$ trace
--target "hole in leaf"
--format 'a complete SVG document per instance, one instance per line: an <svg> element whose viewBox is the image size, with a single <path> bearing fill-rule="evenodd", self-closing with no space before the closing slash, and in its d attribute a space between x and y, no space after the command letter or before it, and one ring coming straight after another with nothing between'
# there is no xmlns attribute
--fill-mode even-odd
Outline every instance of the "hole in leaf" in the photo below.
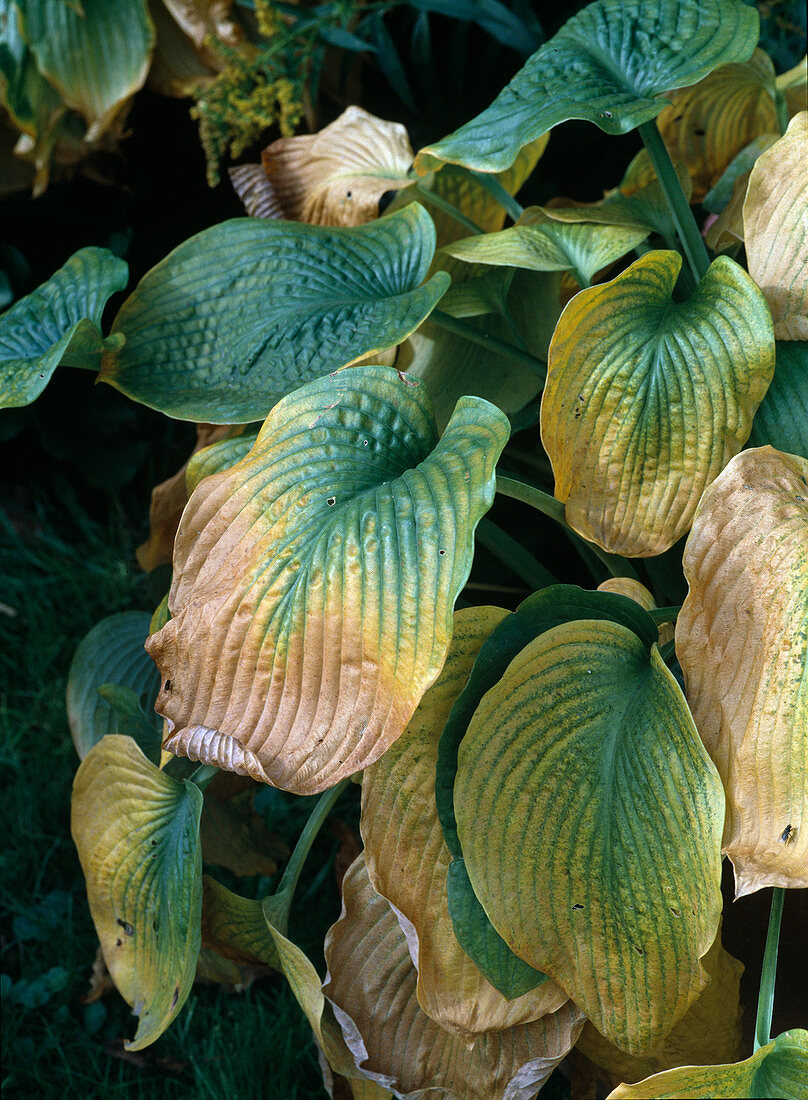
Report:
<svg viewBox="0 0 808 1100"><path fill-rule="evenodd" d="M336 502L336 498L332 496L332 497L327 498L326 502L328 506L333 506Z"/></svg>

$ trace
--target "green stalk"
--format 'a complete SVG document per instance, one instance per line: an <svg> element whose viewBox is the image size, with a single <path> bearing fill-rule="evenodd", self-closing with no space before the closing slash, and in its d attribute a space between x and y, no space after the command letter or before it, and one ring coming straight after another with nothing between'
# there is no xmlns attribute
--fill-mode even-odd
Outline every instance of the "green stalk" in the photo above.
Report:
<svg viewBox="0 0 808 1100"><path fill-rule="evenodd" d="M285 869L277 889L273 895L263 899L263 907L273 926L285 936L288 929L289 912L300 875L316 836L336 802L351 780L347 778L322 794L308 819Z"/></svg>
<svg viewBox="0 0 808 1100"><path fill-rule="evenodd" d="M632 565L622 557L608 553L598 546L583 539L566 522L563 503L539 489L519 480L497 475L496 480L496 492L526 504L552 519L577 538L581 539L606 567L611 576L629 577L635 580L639 579Z"/></svg>
<svg viewBox="0 0 808 1100"><path fill-rule="evenodd" d="M495 175L474 170L468 170L470 175L485 188L513 220L517 221L525 209L519 203L503 186Z"/></svg>
<svg viewBox="0 0 808 1100"><path fill-rule="evenodd" d="M505 356L527 367L540 378L542 386L546 379L546 362L523 351L515 345L500 339L458 318L439 310L434 310L429 316L429 320L459 336Z"/></svg>
<svg viewBox="0 0 808 1100"><path fill-rule="evenodd" d="M710 263L707 251L696 222L678 179L666 147L657 126L656 121L652 119L637 128L648 152L661 186L678 232L686 258L697 282L707 273Z"/></svg>
<svg viewBox="0 0 808 1100"><path fill-rule="evenodd" d="M188 780L193 783L203 792L207 786L218 773L220 769L213 765L201 765L192 772Z"/></svg>
<svg viewBox="0 0 808 1100"><path fill-rule="evenodd" d="M676 621L678 614L681 610L681 605L650 609L648 613L655 623L659 625Z"/></svg>
<svg viewBox="0 0 808 1100"><path fill-rule="evenodd" d="M432 203L474 234L483 234L484 230L464 214L453 204L442 196L424 186L419 182L415 182L414 189L428 201Z"/></svg>
<svg viewBox="0 0 808 1100"><path fill-rule="evenodd" d="M771 1025L780 930L785 889L774 887L773 892L769 923L764 955L760 984L754 1043L754 1052L771 1041Z"/></svg>
<svg viewBox="0 0 808 1100"><path fill-rule="evenodd" d="M483 519L479 522L476 532L477 539L482 545L498 558L518 577L534 590L558 583L556 578L527 550L518 542L489 520Z"/></svg>

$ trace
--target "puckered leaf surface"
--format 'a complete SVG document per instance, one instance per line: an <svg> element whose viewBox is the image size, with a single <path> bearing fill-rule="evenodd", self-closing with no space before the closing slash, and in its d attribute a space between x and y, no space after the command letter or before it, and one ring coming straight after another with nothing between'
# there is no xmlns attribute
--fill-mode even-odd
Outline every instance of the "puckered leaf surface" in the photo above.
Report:
<svg viewBox="0 0 808 1100"><path fill-rule="evenodd" d="M738 1097L756 1097L787 1100L804 1100L806 1093L805 1083L808 1078L808 1031L795 1029L782 1034L747 1059L733 1064L681 1067L657 1074L634 1085L621 1085L610 1094L608 1100L712 1100L733 1100Z"/></svg>
<svg viewBox="0 0 808 1100"><path fill-rule="evenodd" d="M0 407L17 407L29 404L44 390L54 371L61 364L89 368L97 365L103 346L100 328L104 306L111 295L127 286L128 265L106 249L89 247L78 251L42 286L13 305L0 319Z"/></svg>
<svg viewBox="0 0 808 1100"><path fill-rule="evenodd" d="M101 685L112 684L131 689L135 692L145 713L153 715L154 704L159 688L159 674L143 646L149 634L150 616L147 612L127 611L108 616L91 629L79 645L73 658L68 676L66 703L69 725L76 750L81 760L105 735L118 733L119 715L107 700L97 693Z"/></svg>
<svg viewBox="0 0 808 1100"><path fill-rule="evenodd" d="M679 253L656 251L647 253L611 282L581 292L565 308L550 346L547 382L541 404L542 440L553 465L556 498L565 502L566 519L580 535L612 552L630 556L656 555L671 547L689 528L701 493L749 437L753 417L774 373L774 342L769 311L758 288L738 264L726 257L716 259L689 299L675 304L672 294L681 265Z"/></svg>
<svg viewBox="0 0 808 1100"><path fill-rule="evenodd" d="M735 867L737 897L769 886L808 887L808 460L763 446L739 454L703 495L682 559L690 590L677 622L676 649L685 677L688 700L702 738L721 775L728 796L723 848Z"/></svg>
<svg viewBox="0 0 808 1100"><path fill-rule="evenodd" d="M263 418L280 396L322 374L402 341L425 319L445 291L450 279L440 272L424 284L435 246L434 226L424 208L415 204L364 227L339 229L262 219L235 219L201 232L178 247L143 278L115 318L113 330L127 336L121 352L105 354L100 377L128 396L178 418L220 423L242 423Z"/></svg>
<svg viewBox="0 0 808 1100"><path fill-rule="evenodd" d="M715 940L721 910L720 845L725 800L719 777L700 741L682 693L656 650L627 627L607 621L583 620L552 627L522 649L499 682L483 698L460 745L454 799L458 835L473 888L498 931L517 954L566 989L604 1037L631 1054L648 1053L669 1033L707 982L700 960Z"/></svg>
<svg viewBox="0 0 808 1100"><path fill-rule="evenodd" d="M778 130L775 100L775 75L771 59L759 48L748 61L721 66L694 86L675 91L669 97L672 103L659 115L658 126L672 158L687 165L693 182L693 201L700 201L719 178L736 154L762 133Z"/></svg>
<svg viewBox="0 0 808 1100"><path fill-rule="evenodd" d="M808 340L808 174L804 171L808 155L808 112L803 111L792 119L785 135L758 158L752 171L743 208L744 235L749 272L761 288L772 312L777 338L785 340Z"/></svg>
<svg viewBox="0 0 808 1100"><path fill-rule="evenodd" d="M758 39L758 14L737 0L619 0L596 0L568 21L555 36L539 48L487 109L450 136L424 150L424 154L492 173L510 166L521 147L560 123L573 118L589 120L608 133L624 133L657 116L667 104L661 93L696 83L719 65L749 59Z"/></svg>
<svg viewBox="0 0 808 1100"><path fill-rule="evenodd" d="M350 867L343 882L343 915L327 934L325 950L329 973L323 989L335 1012L359 1069L403 1098L420 1098L423 1090L440 1089L447 1100L463 1100L471 1096L485 1096L487 1100L530 1100L573 1045L580 1031L582 1017L571 1001L538 1021L483 1034L471 1045L441 1028L420 1009L416 995L416 976L404 934L389 903L372 888L362 855Z"/></svg>
<svg viewBox="0 0 808 1100"><path fill-rule="evenodd" d="M77 771L73 789L71 829L85 876L90 909L109 971L119 991L139 1018L137 1033L126 1049L140 1050L158 1038L180 1011L190 991L199 954L202 888L201 857L198 828L203 796L192 783L174 781L148 761L130 737L108 735L89 752Z"/></svg>
<svg viewBox="0 0 808 1100"><path fill-rule="evenodd" d="M543 976L534 974L534 984L542 983L538 988L509 1001L490 984L457 942L447 904L447 875L450 859L438 819L435 798L435 774L439 735L451 707L464 684L483 640L508 613L499 608L485 607L457 611L452 645L438 680L427 692L402 737L363 775L361 832L365 845L365 859L373 887L392 904L408 940L410 952L418 972L418 1001L424 1012L446 1029L471 1040L476 1034L527 1022L560 1008L568 996Z"/></svg>
<svg viewBox="0 0 808 1100"><path fill-rule="evenodd" d="M157 705L172 729L166 748L301 793L314 793L371 764L403 732L422 695L441 669L452 635L452 606L470 570L475 525L493 501L495 464L510 432L507 420L494 406L474 398L462 399L439 442L426 388L384 367L358 367L312 383L281 401L268 417L250 453L228 471L203 479L188 504L176 539L170 622L147 645L161 670L163 685Z"/></svg>

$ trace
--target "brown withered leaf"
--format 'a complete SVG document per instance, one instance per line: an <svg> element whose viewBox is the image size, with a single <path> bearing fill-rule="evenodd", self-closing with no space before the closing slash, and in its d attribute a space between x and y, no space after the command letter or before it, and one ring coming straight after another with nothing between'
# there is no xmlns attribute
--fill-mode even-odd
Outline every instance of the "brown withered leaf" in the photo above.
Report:
<svg viewBox="0 0 808 1100"><path fill-rule="evenodd" d="M347 870L362 851L362 843L355 830L342 820L335 818L329 818L329 826L331 831L337 838L339 842L339 847L335 855L335 876L338 893L341 893L344 876Z"/></svg>
<svg viewBox="0 0 808 1100"><path fill-rule="evenodd" d="M673 159L686 163L693 182L693 201L699 201L719 178L734 156L759 134L777 129L777 114L774 100L775 80L772 62L763 50L757 49L748 61L720 66L695 85L668 93L671 104L658 116L657 124Z"/></svg>
<svg viewBox="0 0 808 1100"><path fill-rule="evenodd" d="M247 164L231 168L227 171L236 194L244 205L247 215L268 218L284 218L284 210L262 164Z"/></svg>
<svg viewBox="0 0 808 1100"><path fill-rule="evenodd" d="M82 1004L90 1004L99 1000L109 992L116 988L114 983L109 973L100 943L99 943L93 963L90 978L89 989L80 999Z"/></svg>
<svg viewBox="0 0 808 1100"><path fill-rule="evenodd" d="M136 549L136 555L141 568L149 573L162 564L170 563L172 559L174 540L181 516L188 499L185 476L187 461L174 475L157 485L152 491L149 515L150 532L148 540ZM192 454L232 433L235 429L222 425L196 424L197 437Z"/></svg>
<svg viewBox="0 0 808 1100"><path fill-rule="evenodd" d="M350 105L335 121L318 133L279 139L265 149L262 156L263 166L287 218L314 224L336 226L357 226L378 217L380 199L385 192L406 186L413 155L405 128L399 124L381 120L359 107Z"/></svg>
<svg viewBox="0 0 808 1100"><path fill-rule="evenodd" d="M263 875L268 877L274 875L278 867L278 862L288 858L288 848L280 838L270 832L252 808L252 795L248 795L246 803L243 799L233 799L225 804L212 796L206 790L200 825L203 860L207 863L226 868L239 876Z"/></svg>
<svg viewBox="0 0 808 1100"><path fill-rule="evenodd" d="M325 949L328 973L323 989L334 1010L360 1071L403 1098L420 1096L423 1089L442 1089L446 1100L465 1100L476 1095L491 1100L530 1100L575 1043L584 1020L580 1011L569 1001L542 1020L480 1035L470 1043L441 1028L419 1008L416 993L416 974L403 932L389 903L373 889L362 856L350 868L343 883L343 914L327 934Z"/></svg>
<svg viewBox="0 0 808 1100"><path fill-rule="evenodd" d="M783 340L808 340L808 170L808 112L803 111L792 119L785 134L757 159L751 174L743 208L744 235L749 273L762 290L772 313L775 338Z"/></svg>
<svg viewBox="0 0 808 1100"><path fill-rule="evenodd" d="M568 999L567 994L549 979L516 999L508 1000L489 982L457 942L448 909L447 878L450 856L437 815L435 780L439 738L450 711L466 680L483 641L508 614L502 608L478 607L456 612L453 641L442 672L425 696L403 735L377 763L363 772L361 832L365 843L365 861L372 886L391 903L407 938L412 961L417 968L417 999L422 1010L443 1028L470 1042L478 1034L523 1024L558 1010Z"/></svg>
<svg viewBox="0 0 808 1100"><path fill-rule="evenodd" d="M685 677L687 699L702 738L723 780L727 806L722 848L735 866L736 897L770 886L808 887L808 700L808 461L767 447L749 449L735 457L702 496L685 549L683 565L690 589L677 622L676 649Z"/></svg>

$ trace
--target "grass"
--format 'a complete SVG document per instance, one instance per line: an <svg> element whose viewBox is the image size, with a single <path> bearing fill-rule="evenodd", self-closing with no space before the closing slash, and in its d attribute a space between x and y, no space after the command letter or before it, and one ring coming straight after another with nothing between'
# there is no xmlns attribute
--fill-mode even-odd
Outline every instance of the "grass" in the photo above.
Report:
<svg viewBox="0 0 808 1100"><path fill-rule="evenodd" d="M97 944L84 893L83 877L69 833L70 789L77 762L64 710L64 694L71 655L82 636L103 616L130 608L152 610L163 593L166 577L141 574L132 551L144 534L117 499L109 495L104 518L91 520L70 483L54 480L51 487L12 491L9 505L0 510L0 757L3 793L0 799L0 827L4 841L0 861L0 936L3 991L3 1095L10 1097L70 1097L123 1096L135 1098L227 1097L239 1100L325 1097L310 1030L285 983L278 977L261 980L243 995L198 984L174 1026L134 1061L121 1060L122 1040L133 1036L136 1023L124 1001L114 992L94 1004L83 1004ZM332 885L315 916L322 925L335 917L336 893Z"/></svg>

